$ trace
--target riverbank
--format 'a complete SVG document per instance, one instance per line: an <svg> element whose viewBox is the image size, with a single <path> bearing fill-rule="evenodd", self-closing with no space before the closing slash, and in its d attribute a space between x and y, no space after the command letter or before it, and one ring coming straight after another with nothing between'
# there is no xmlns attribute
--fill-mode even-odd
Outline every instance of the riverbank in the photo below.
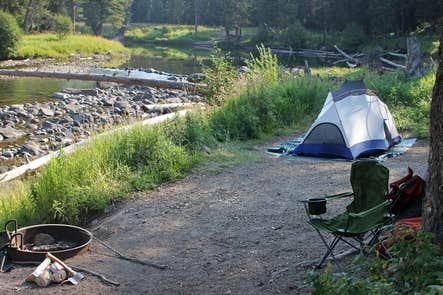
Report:
<svg viewBox="0 0 443 295"><path fill-rule="evenodd" d="M195 27L188 25L178 25L144 24L132 24L126 31L124 35L124 42L130 43L166 45L192 45L196 42L211 42L211 43L224 38L223 28L217 27L198 26L198 33L195 33Z"/></svg>
<svg viewBox="0 0 443 295"><path fill-rule="evenodd" d="M32 34L24 35L22 39L19 43L17 49L12 53L11 57L15 59L38 58L47 58L66 59L74 57L92 57L96 55L106 55L110 57L123 57L129 55L129 50L118 41L106 39L102 37L83 34L73 35L68 35L61 39L55 34L51 33L40 33L38 34Z"/></svg>
<svg viewBox="0 0 443 295"><path fill-rule="evenodd" d="M4 172L33 159L85 139L93 134L98 133L117 125L126 124L174 111L201 100L199 96L188 94L186 91L137 86L122 86L106 83L100 83L99 87L91 89L65 89L53 94L52 101L9 105L0 107L0 115L1 119L0 128L0 172ZM79 72L97 71L97 68L84 69L77 66L47 65L44 69L49 71L74 73ZM182 78L150 69L148 74L161 78L163 75L168 79L172 77L176 80Z"/></svg>

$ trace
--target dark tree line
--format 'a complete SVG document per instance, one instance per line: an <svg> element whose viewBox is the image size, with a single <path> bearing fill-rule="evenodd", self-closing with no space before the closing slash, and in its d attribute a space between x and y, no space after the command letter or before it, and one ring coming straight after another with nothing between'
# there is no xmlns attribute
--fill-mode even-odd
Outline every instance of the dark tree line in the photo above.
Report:
<svg viewBox="0 0 443 295"><path fill-rule="evenodd" d="M94 33L102 34L104 22L113 24L117 29L122 27L129 22L146 23L158 23L212 25L222 26L228 31L235 30L237 35L241 34L241 28L245 26L258 26L279 29L283 29L295 24L300 24L306 28L325 32L332 31L342 31L350 24L356 26L368 36L392 33L399 35L403 35L413 31L425 24L432 28L436 28L443 15L443 0L286 0L0 0L0 9L10 13L16 17L19 23L25 31L43 30L48 27L51 15L58 14L68 14L74 22L82 19L91 27Z"/></svg>
<svg viewBox="0 0 443 295"><path fill-rule="evenodd" d="M96 34L103 34L103 23L110 23L118 30L130 21L132 0L0 0L0 11L4 11L9 13L15 17L22 28L25 32L36 31L43 31L51 28L53 18L57 15L68 15L74 24L79 21L84 21L91 29Z"/></svg>
<svg viewBox="0 0 443 295"><path fill-rule="evenodd" d="M386 33L394 33L398 35L406 34L415 30L423 23L428 23L435 28L443 15L443 0L375 0L371 1L363 0L133 0L131 22L160 22L178 24L195 24L195 12L200 24L225 26L227 29L249 25L258 26L266 25L277 28L285 28L297 22L310 29L321 30L330 30L341 31L350 23L360 26L367 35L376 35Z"/></svg>

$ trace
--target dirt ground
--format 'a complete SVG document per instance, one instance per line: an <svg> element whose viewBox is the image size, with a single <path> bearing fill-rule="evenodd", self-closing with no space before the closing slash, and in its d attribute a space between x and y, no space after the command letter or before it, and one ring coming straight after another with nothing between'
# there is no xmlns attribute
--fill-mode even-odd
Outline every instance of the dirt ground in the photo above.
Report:
<svg viewBox="0 0 443 295"><path fill-rule="evenodd" d="M135 194L107 216L93 223L90 228L95 235L123 253L148 261L169 266L165 271L117 259L111 252L96 242L88 253L72 259L67 263L79 265L104 274L121 283L121 287L112 287L104 284L94 277L88 276L77 286L54 286L44 289L38 289L28 284L21 284L22 279L34 269L27 267L17 268L7 274L0 274L0 294L205 294L307 294L305 278L309 268L296 267L297 263L318 258L323 254L324 249L319 238L307 223L303 207L297 200L350 190L349 175L351 163L346 161L330 161L303 157L279 158L266 154L262 147L258 161L228 168L216 174L200 167L187 177L175 183L167 184L152 192ZM392 181L406 174L408 166L422 174L426 169L428 142L420 141L405 154L396 158L386 160L384 164L390 169ZM333 204L331 211L336 212L343 207L343 203Z"/></svg>

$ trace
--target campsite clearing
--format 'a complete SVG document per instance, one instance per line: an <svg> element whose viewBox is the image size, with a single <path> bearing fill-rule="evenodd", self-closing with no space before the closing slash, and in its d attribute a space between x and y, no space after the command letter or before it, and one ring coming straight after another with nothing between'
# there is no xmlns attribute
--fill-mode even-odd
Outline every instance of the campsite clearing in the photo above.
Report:
<svg viewBox="0 0 443 295"><path fill-rule="evenodd" d="M217 174L207 171L206 166L199 167L187 177L175 183L166 184L152 192L137 193L103 218L92 223L91 229L96 236L127 255L133 255L140 259L170 266L164 271L117 259L107 250L95 242L90 252L72 259L68 263L100 272L121 283L121 287L112 287L104 285L94 278L88 277L77 286L54 286L42 289L19 285L21 280L32 272L33 268L18 268L7 274L0 275L0 294L15 294L19 292L29 294L103 294L307 294L304 281L308 269L293 267L299 262L319 258L323 253L324 248L313 229L306 224L306 218L302 206L296 200L349 190L349 175L351 162L298 157L278 158L264 153L265 146L252 147L259 156L257 161L227 168ZM396 158L388 159L383 163L391 170L390 181L395 180L406 174L408 165L419 174L426 170L428 142L419 140L407 153ZM332 205L331 213L335 213L345 204L338 202ZM274 143L280 143L285 139L279 138Z"/></svg>

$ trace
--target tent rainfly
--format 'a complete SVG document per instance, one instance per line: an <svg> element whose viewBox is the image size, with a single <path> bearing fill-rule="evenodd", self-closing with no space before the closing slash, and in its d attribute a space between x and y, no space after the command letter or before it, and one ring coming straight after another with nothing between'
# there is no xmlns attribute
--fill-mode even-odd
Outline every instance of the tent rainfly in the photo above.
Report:
<svg viewBox="0 0 443 295"><path fill-rule="evenodd" d="M298 155L302 155L324 157L336 157L350 159L378 154L388 149L401 141L392 116L387 106L370 90L367 87L361 79L354 81L346 81L340 88L328 94L322 110L302 141L291 153Z"/></svg>

